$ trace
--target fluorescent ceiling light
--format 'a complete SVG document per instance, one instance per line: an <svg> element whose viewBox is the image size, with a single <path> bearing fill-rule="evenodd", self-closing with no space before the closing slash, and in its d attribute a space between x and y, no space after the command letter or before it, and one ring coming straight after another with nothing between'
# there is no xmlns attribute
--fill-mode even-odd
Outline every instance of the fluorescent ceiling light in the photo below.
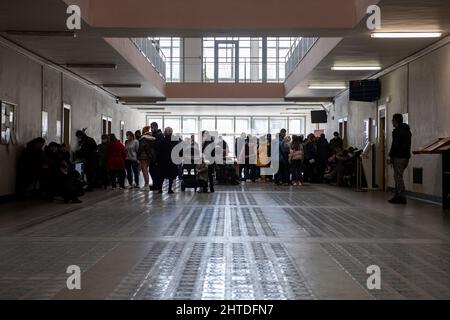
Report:
<svg viewBox="0 0 450 320"><path fill-rule="evenodd" d="M101 86L105 87L106 88L141 88L141 84L102 84Z"/></svg>
<svg viewBox="0 0 450 320"><path fill-rule="evenodd" d="M442 33L438 32L376 32L371 34L372 39L373 38L437 38L442 36Z"/></svg>
<svg viewBox="0 0 450 320"><path fill-rule="evenodd" d="M333 66L331 69L335 71L376 71L383 69L379 66Z"/></svg>
<svg viewBox="0 0 450 320"><path fill-rule="evenodd" d="M347 89L347 87L346 85L338 84L315 84L313 85L309 85L309 89L316 90L338 90Z"/></svg>

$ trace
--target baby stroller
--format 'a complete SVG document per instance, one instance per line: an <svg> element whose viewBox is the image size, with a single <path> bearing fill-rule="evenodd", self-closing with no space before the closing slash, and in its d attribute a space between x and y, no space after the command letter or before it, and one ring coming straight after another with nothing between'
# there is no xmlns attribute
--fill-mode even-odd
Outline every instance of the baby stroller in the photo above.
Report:
<svg viewBox="0 0 450 320"><path fill-rule="evenodd" d="M197 178L197 169L195 164L183 164L182 169L182 174L181 189L183 192L188 188L194 188L195 192L196 192L199 186Z"/></svg>

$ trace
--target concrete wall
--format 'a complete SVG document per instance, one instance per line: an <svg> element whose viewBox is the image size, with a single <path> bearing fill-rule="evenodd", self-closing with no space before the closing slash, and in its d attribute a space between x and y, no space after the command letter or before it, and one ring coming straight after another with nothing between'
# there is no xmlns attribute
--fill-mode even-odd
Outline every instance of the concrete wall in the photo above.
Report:
<svg viewBox="0 0 450 320"><path fill-rule="evenodd" d="M120 121L125 121L125 130L135 130L142 127L145 123L145 116L120 104L116 104L115 99L54 69L39 63L6 47L0 46L0 100L8 101L17 105L17 145L0 145L0 196L9 195L15 193L16 168L17 158L26 143L32 139L41 135L42 127L42 110L48 111L49 124L48 141L61 142L61 138L57 138L56 125L57 120L61 120L62 114L62 103L69 103L72 107L72 148L75 148L75 131L82 128L88 128L87 132L99 142L101 133L101 118L103 114L113 118L112 131L119 136Z"/></svg>
<svg viewBox="0 0 450 320"><path fill-rule="evenodd" d="M335 104L330 113L327 135L331 137L332 131L337 131L339 118L348 117L349 125L348 143L353 146L362 147L363 135L362 127L364 119L371 118L377 120L377 106L386 105L387 119L387 145L388 151L392 142L391 133L393 129L391 122L392 115L396 113L406 114L407 112L413 136L413 151L439 137L450 137L450 91L448 87L450 80L450 45L445 46L386 75L381 78L382 88L382 94L378 103L370 103L350 102L348 91L335 98ZM405 176L405 180L408 191L435 197L442 197L441 173L442 163L439 155L414 155ZM423 184L413 184L412 177L413 167L423 168ZM387 184L389 188L394 186L392 170L389 168L387 174Z"/></svg>
<svg viewBox="0 0 450 320"><path fill-rule="evenodd" d="M335 98L335 104L331 108L329 116L329 122L326 128L326 132L327 138L331 139L334 131L339 131L339 120L342 119L347 118L348 128L346 140L348 146L363 148L364 141L363 132L363 128L364 120L368 118L376 118L376 103L357 102L349 101L349 92L345 91L340 95Z"/></svg>

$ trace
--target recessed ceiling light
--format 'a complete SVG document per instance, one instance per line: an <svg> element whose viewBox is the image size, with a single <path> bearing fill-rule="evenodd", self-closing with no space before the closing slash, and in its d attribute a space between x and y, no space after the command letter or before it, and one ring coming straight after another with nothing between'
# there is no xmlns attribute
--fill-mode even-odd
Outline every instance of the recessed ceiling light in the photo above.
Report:
<svg viewBox="0 0 450 320"><path fill-rule="evenodd" d="M309 85L309 89L316 90L340 90L347 89L347 87L346 85L336 84L315 84L313 85Z"/></svg>
<svg viewBox="0 0 450 320"><path fill-rule="evenodd" d="M373 38L437 38L442 36L442 33L438 32L376 32L371 34L372 39Z"/></svg>
<svg viewBox="0 0 450 320"><path fill-rule="evenodd" d="M335 71L376 71L383 69L379 66L333 66L331 69Z"/></svg>

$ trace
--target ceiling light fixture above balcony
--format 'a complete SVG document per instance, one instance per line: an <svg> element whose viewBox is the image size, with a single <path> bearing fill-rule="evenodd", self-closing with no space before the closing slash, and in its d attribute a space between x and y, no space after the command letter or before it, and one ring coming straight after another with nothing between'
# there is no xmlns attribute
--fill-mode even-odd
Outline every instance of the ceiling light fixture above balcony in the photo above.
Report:
<svg viewBox="0 0 450 320"><path fill-rule="evenodd" d="M442 36L442 32L376 32L371 34L372 39L373 38L395 38L393 39L400 38L438 38Z"/></svg>
<svg viewBox="0 0 450 320"><path fill-rule="evenodd" d="M347 86L343 84L313 84L308 86L308 88L312 90L342 90L347 89Z"/></svg>
<svg viewBox="0 0 450 320"><path fill-rule="evenodd" d="M331 69L331 70L336 71L378 71L382 69L382 67L378 66L333 66Z"/></svg>

